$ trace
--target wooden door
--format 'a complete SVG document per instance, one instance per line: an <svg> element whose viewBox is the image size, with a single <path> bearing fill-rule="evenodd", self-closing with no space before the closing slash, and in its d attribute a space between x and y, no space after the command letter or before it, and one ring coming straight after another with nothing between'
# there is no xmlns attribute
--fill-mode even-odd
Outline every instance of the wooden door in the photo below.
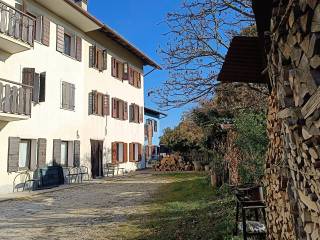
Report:
<svg viewBox="0 0 320 240"><path fill-rule="evenodd" d="M103 176L103 141L93 140L91 140L91 167L92 177L94 178L98 178Z"/></svg>

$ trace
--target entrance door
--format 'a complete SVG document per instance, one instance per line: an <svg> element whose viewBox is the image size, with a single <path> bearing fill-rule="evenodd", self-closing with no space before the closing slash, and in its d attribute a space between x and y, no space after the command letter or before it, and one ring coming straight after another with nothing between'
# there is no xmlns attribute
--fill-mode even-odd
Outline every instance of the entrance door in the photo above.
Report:
<svg viewBox="0 0 320 240"><path fill-rule="evenodd" d="M91 140L91 165L92 177L94 178L98 178L103 176L103 141L93 140Z"/></svg>

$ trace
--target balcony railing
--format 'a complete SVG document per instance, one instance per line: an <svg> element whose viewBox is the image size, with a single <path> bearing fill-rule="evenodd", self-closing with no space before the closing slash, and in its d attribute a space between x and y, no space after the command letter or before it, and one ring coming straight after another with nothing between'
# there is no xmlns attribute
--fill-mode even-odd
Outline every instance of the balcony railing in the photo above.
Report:
<svg viewBox="0 0 320 240"><path fill-rule="evenodd" d="M0 120L6 117L13 120L19 120L20 118L31 117L32 90L32 87L25 85L6 80L0 78ZM17 115L15 116L10 116L10 114Z"/></svg>
<svg viewBox="0 0 320 240"><path fill-rule="evenodd" d="M4 2L0 1L0 33L4 34L18 40L23 42L33 47L34 42L35 28L35 19L21 11L12 7Z"/></svg>

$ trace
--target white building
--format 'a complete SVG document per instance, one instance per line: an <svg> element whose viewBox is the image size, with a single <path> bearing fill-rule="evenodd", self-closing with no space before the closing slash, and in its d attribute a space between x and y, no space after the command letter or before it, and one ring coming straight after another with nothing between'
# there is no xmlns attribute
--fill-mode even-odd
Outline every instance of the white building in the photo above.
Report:
<svg viewBox="0 0 320 240"><path fill-rule="evenodd" d="M144 125L143 121L144 97L143 66L148 65L161 69L158 65L117 33L88 13L86 0L0 0L0 192L11 192L13 180L19 171L33 170L55 164L69 167L83 165L88 166L94 178L103 175L103 164L110 162L118 164L130 171L140 167L139 161L142 156L142 148L144 141Z"/></svg>

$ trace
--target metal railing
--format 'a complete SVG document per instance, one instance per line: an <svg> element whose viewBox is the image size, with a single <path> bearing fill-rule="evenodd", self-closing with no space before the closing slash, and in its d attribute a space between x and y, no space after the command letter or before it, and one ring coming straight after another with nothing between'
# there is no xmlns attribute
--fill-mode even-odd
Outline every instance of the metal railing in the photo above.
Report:
<svg viewBox="0 0 320 240"><path fill-rule="evenodd" d="M33 46L34 42L36 22L34 18L19 10L14 8L0 0L0 32L21 41Z"/></svg>
<svg viewBox="0 0 320 240"><path fill-rule="evenodd" d="M31 116L32 93L32 87L27 85L22 84L3 79L0 78L0 113L2 112L4 113L20 115Z"/></svg>

